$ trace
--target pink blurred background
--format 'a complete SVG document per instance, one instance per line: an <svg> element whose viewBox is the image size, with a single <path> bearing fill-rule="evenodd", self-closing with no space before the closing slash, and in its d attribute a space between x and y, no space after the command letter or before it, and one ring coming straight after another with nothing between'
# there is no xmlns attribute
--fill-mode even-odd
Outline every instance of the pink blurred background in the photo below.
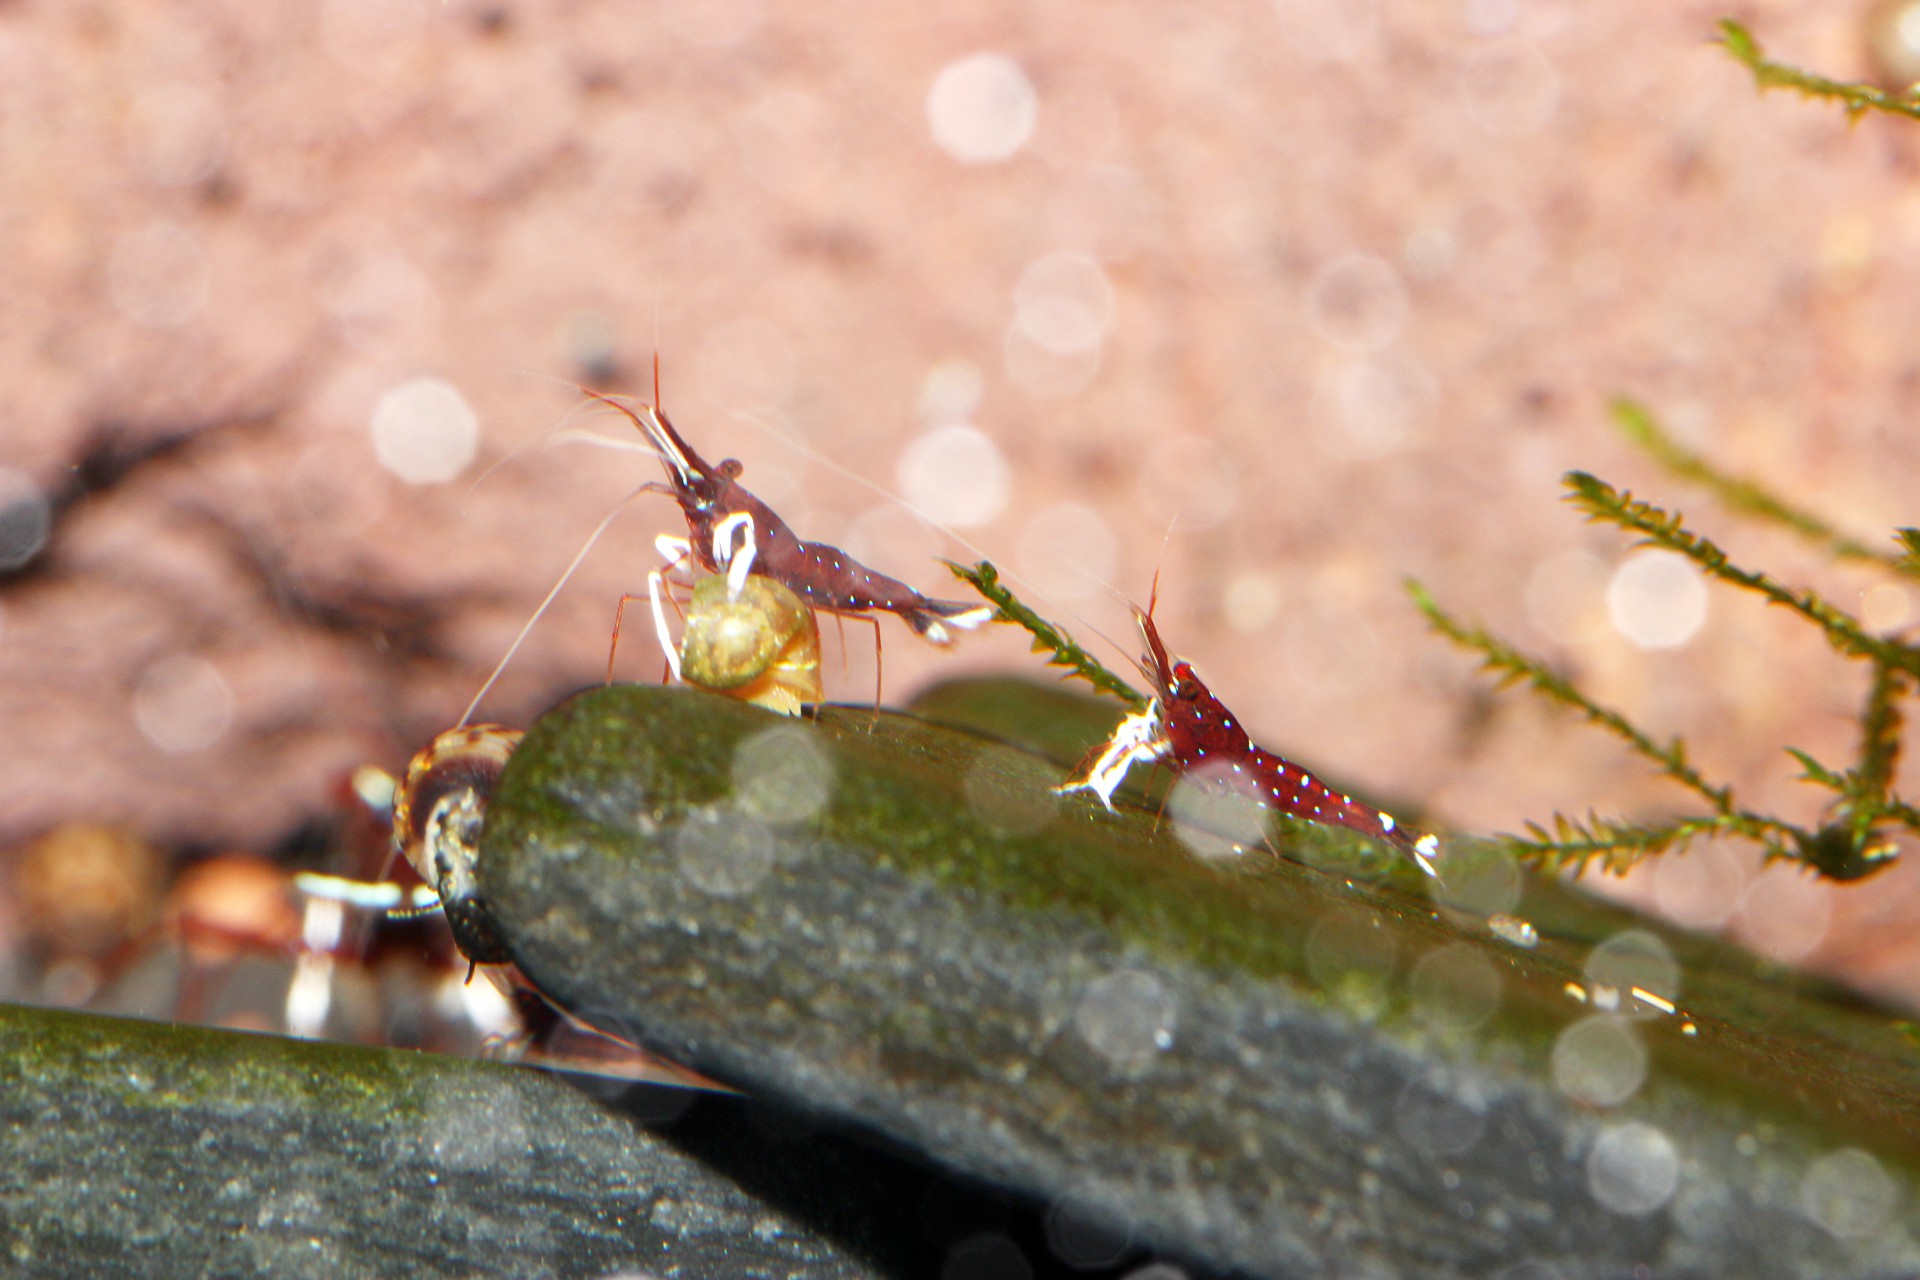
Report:
<svg viewBox="0 0 1920 1280"><path fill-rule="evenodd" d="M210 3L15 4L0 11L0 224L9 291L0 315L0 497L59 496L79 462L172 440L176 446L53 515L51 540L0 589L0 848L76 817L113 818L158 841L262 848L330 804L341 774L364 761L394 767L457 714L594 523L657 467L647 458L551 442L556 426L624 427L583 410L575 380L648 395L658 349L667 408L698 448L746 461L745 481L796 525L936 594L962 594L929 556L974 554L833 469L836 463L943 516L1057 618L1126 637L1125 608L1160 573L1162 630L1270 746L1472 830L1510 829L1558 809L1659 817L1684 799L1610 741L1519 695L1496 697L1416 616L1399 582L1415 574L1448 605L1558 663L1659 734L1679 733L1752 804L1810 821L1820 806L1782 745L1845 763L1865 682L1806 627L1751 600L1646 567L1558 502L1560 473L1580 466L1674 506L1732 550L1896 629L1920 618L1913 590L1830 565L1663 478L1613 434L1608 399L1639 397L1688 442L1874 541L1916 522L1920 127L1755 90L1711 39L1719 5L1253 0L1173 6L941 6L936 18L862 5L713 0L647 5L332 0L309 6ZM1707 846L1610 889L1913 1003L1920 873L1911 863L1847 889ZM482 711L513 724L601 673L615 597L644 587L655 531L680 531L670 503L649 498L618 519ZM1737 12L1775 54L1840 75L1863 75L1866 6L1757 3ZM947 655L886 624L887 697L963 671L1040 670L1018 635L974 639ZM827 656L834 697L872 696L867 628ZM627 678L654 679L659 659L641 630L621 660Z"/></svg>

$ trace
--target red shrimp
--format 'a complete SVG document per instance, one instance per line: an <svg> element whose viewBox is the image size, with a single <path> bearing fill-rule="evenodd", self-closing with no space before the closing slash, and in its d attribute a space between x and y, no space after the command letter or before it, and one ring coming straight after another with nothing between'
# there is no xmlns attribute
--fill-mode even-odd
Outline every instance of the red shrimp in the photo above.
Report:
<svg viewBox="0 0 1920 1280"><path fill-rule="evenodd" d="M994 618L994 606L929 598L900 581L867 568L840 549L824 543L802 541L772 509L737 482L743 466L732 458L710 465L674 429L657 405L642 405L638 411L613 397L581 387L582 393L621 412L636 426L662 461L669 481L639 485L627 500L649 491L669 494L680 504L691 537L658 536L655 543L667 566L650 574L647 594L622 594L616 606L606 679L611 683L627 604L650 599L657 631L671 671L680 674L677 649L668 632L663 610L664 574L692 562L727 579L727 603L738 603L750 575L764 577L794 593L803 607L867 622L874 626L877 669L881 634L876 613L895 613L918 634L939 645L952 644L954 630L973 630ZM457 722L466 725L537 622L614 517L608 513L522 629ZM659 364L655 359L655 401L659 399ZM880 701L879 673L876 669L876 707Z"/></svg>
<svg viewBox="0 0 1920 1280"><path fill-rule="evenodd" d="M1431 860L1438 852L1437 836L1413 832L1385 813L1331 788L1303 768L1257 745L1229 710L1198 677L1189 663L1169 656L1153 622L1151 601L1147 611L1133 610L1149 650L1141 667L1155 688L1147 709L1124 720L1083 778L1060 787L1059 791L1092 790L1111 811L1111 797L1133 763L1164 763L1179 777L1211 765L1217 772L1213 786L1238 784L1251 787L1262 805L1294 818L1343 827L1386 842L1411 857L1427 875L1438 877Z"/></svg>
<svg viewBox="0 0 1920 1280"><path fill-rule="evenodd" d="M897 615L918 634L939 645L953 642L952 628L970 630L986 624L995 614L991 606L929 598L904 583L862 565L836 546L801 540L773 510L737 482L743 468L735 458L710 465L682 438L657 406L643 405L638 411L613 398L591 391L586 394L622 412L647 438L667 468L668 485L652 487L677 499L692 535L684 546L677 540L661 539L661 550L670 559L690 553L703 568L716 573L728 572L734 557L731 534L743 524L752 571L781 583L813 608L840 615L868 617L880 611Z"/></svg>

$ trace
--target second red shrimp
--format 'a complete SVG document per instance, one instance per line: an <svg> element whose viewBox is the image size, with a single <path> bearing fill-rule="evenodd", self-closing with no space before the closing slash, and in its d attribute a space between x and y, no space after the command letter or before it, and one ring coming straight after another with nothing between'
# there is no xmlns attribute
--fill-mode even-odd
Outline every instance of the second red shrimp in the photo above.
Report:
<svg viewBox="0 0 1920 1280"><path fill-rule="evenodd" d="M1214 785L1249 787L1262 806L1299 819L1342 827L1382 840L1411 857L1428 876L1438 876L1431 860L1438 854L1438 837L1409 830L1388 814L1331 788L1301 767L1255 744L1244 728L1185 661L1170 657L1153 623L1151 602L1148 611L1133 610L1148 649L1143 666L1155 690L1146 710L1126 718L1083 776L1058 788L1063 792L1090 790L1111 810L1113 795L1134 763L1163 763L1181 777L1212 766L1218 775Z"/></svg>

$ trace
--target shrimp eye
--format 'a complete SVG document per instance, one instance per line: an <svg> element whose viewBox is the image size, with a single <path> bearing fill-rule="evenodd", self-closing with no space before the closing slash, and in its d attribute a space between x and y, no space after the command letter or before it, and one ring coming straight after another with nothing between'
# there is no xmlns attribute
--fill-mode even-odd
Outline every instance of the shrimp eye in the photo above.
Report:
<svg viewBox="0 0 1920 1280"><path fill-rule="evenodd" d="M723 479L730 480L736 479L743 473L743 465L736 459L728 458L721 461L717 468L717 472Z"/></svg>
<svg viewBox="0 0 1920 1280"><path fill-rule="evenodd" d="M1197 699L1200 691L1197 682L1181 679L1176 681L1172 689L1172 693L1175 698L1184 701L1192 701Z"/></svg>

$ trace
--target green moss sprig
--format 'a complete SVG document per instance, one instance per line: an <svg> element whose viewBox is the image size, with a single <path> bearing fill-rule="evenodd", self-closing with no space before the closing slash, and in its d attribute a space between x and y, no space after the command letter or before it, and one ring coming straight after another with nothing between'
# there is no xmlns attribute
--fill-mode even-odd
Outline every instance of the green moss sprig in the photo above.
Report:
<svg viewBox="0 0 1920 1280"><path fill-rule="evenodd" d="M1895 94L1864 83L1838 81L1768 59L1754 38L1741 23L1724 18L1719 24L1720 42L1734 58L1748 68L1761 90L1779 87L1796 90L1804 96L1838 101L1853 119L1870 110L1920 119L1920 96L1911 91Z"/></svg>
<svg viewBox="0 0 1920 1280"><path fill-rule="evenodd" d="M1920 678L1920 648L1870 635L1854 617L1809 590L1792 590L1763 572L1747 570L1733 564L1721 547L1686 528L1680 517L1615 488L1586 472L1570 471L1563 479L1570 502L1586 511L1590 520L1612 523L1642 536L1642 544L1661 547L1688 557L1711 576L1756 593L1795 612L1819 627L1832 646L1849 657L1865 657Z"/></svg>
<svg viewBox="0 0 1920 1280"><path fill-rule="evenodd" d="M1762 522L1780 525L1804 538L1837 559L1866 562L1899 573L1920 577L1920 530L1901 530L1900 534L1914 537L1906 556L1878 550L1840 532L1816 514L1785 501L1753 479L1734 476L1679 443L1649 409L1633 399L1619 398L1611 406L1612 417L1621 433L1675 478L1704 488L1730 510Z"/></svg>
<svg viewBox="0 0 1920 1280"><path fill-rule="evenodd" d="M1617 711L1599 704L1541 661L1446 612L1418 582L1407 583L1415 603L1443 636L1479 657L1504 685L1521 683L1615 735L1664 774L1705 802L1706 811L1657 825L1555 815L1549 827L1528 823L1528 836L1511 838L1518 851L1545 867L1583 869L1593 861L1620 872L1648 855L1680 849L1704 834L1753 840L1769 859L1796 860L1835 880L1856 880L1886 866L1896 851L1885 831L1894 826L1920 835L1920 811L1892 792L1904 721L1900 703L1920 686L1920 645L1870 634L1855 617L1809 590L1792 589L1766 573L1737 566L1718 545L1689 529L1681 517L1582 471L1566 475L1567 498L1590 518L1640 536L1638 541L1684 555L1711 576L1783 606L1818 628L1841 656L1868 663L1871 674L1856 762L1837 771L1798 748L1785 748L1802 765L1802 780L1835 793L1824 824L1811 829L1738 805L1729 785L1711 783L1690 763L1683 739L1661 745ZM1920 567L1920 530L1898 530L1902 555L1877 552L1837 533L1827 522L1797 508L1750 480L1736 479L1674 443L1643 408L1621 401L1614 413L1624 432L1672 472L1710 488L1738 512L1788 527L1837 558L1865 559L1902 574Z"/></svg>
<svg viewBox="0 0 1920 1280"><path fill-rule="evenodd" d="M1561 674L1482 629L1462 621L1445 611L1419 582L1409 579L1405 585L1414 601L1437 631L1464 649L1480 655L1483 668L1496 674L1500 688L1524 682L1546 699L1569 708L1620 739L1664 774L1707 801L1711 813L1655 828L1590 816L1582 820L1556 814L1549 828L1528 822L1529 837L1512 839L1519 851L1547 869L1582 868L1595 860L1611 871L1622 872L1646 855L1681 848L1701 834L1729 834L1757 841L1774 857L1792 857L1795 830L1786 823L1737 806L1730 786L1710 784L1690 762L1682 739L1660 745L1619 712L1599 704Z"/></svg>
<svg viewBox="0 0 1920 1280"><path fill-rule="evenodd" d="M1135 712L1145 710L1147 699L1100 663L1063 629L1041 617L1018 599L1001 583L995 565L983 560L971 567L946 560L947 567L999 610L997 619L1021 627L1033 637L1033 652L1048 653L1048 665L1067 668L1067 678L1077 677L1085 680L1099 690L1117 698Z"/></svg>

